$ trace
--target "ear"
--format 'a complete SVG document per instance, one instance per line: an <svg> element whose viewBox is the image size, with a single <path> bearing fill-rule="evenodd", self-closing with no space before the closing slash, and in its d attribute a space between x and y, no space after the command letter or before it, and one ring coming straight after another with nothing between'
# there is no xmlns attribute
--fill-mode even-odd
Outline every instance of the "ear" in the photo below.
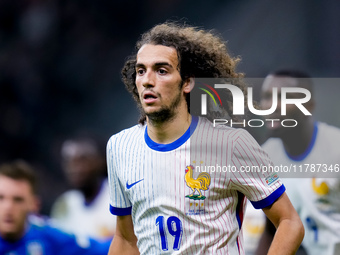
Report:
<svg viewBox="0 0 340 255"><path fill-rule="evenodd" d="M183 91L186 93L190 93L192 89L193 89L195 85L195 81L193 77L191 77L187 79L184 83L183 87Z"/></svg>
<svg viewBox="0 0 340 255"><path fill-rule="evenodd" d="M315 101L312 97L311 100L306 103L305 106L308 111L312 113L314 111L315 107Z"/></svg>
<svg viewBox="0 0 340 255"><path fill-rule="evenodd" d="M34 196L32 200L32 202L30 208L31 213L38 214L40 212L41 206L41 200L38 196Z"/></svg>

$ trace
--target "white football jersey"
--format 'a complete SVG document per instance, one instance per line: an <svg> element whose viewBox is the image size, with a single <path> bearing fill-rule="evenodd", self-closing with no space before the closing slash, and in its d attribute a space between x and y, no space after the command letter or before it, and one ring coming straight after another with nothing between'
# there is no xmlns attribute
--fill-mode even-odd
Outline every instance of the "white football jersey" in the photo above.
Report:
<svg viewBox="0 0 340 255"><path fill-rule="evenodd" d="M146 126L137 125L131 128L124 130L110 138L107 147L107 156L111 197L111 212L116 215L132 215L135 233L138 239L137 244L141 254L244 254L243 239L240 231L242 223L246 197L258 208L266 207L273 203L285 190L277 175L269 172L246 172L245 168L260 168L271 164L267 156L250 134L242 129L235 129L225 126L213 127L212 123L203 118L193 117L190 127L185 134L173 143L167 144L157 144L148 137Z"/></svg>
<svg viewBox="0 0 340 255"><path fill-rule="evenodd" d="M275 137L270 139L262 146L268 153L272 161L276 165L292 166L292 169L296 168L296 171L301 171L310 178L281 178L287 189L287 193L290 199L300 216L305 228L305 236L302 244L309 255L333 255L340 254L340 178L324 178L333 173L340 176L339 168L340 160L340 151L339 147L340 141L340 129L328 125L323 123L316 123L314 130L314 135L309 147L303 155L293 158L287 154L280 139Z"/></svg>

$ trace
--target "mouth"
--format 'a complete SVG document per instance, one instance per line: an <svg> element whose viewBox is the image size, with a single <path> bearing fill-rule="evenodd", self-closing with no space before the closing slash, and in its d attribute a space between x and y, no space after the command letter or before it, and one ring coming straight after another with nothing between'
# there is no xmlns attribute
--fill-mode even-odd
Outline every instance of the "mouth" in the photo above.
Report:
<svg viewBox="0 0 340 255"><path fill-rule="evenodd" d="M268 122L266 123L266 127L271 130L273 130L277 129L281 127L280 121L274 121L272 122Z"/></svg>
<svg viewBox="0 0 340 255"><path fill-rule="evenodd" d="M14 220L11 218L7 218L3 219L2 223L6 226L12 226L14 224Z"/></svg>
<svg viewBox="0 0 340 255"><path fill-rule="evenodd" d="M148 91L143 93L143 97L142 97L145 103L148 104L154 103L158 98L157 96L154 92Z"/></svg>

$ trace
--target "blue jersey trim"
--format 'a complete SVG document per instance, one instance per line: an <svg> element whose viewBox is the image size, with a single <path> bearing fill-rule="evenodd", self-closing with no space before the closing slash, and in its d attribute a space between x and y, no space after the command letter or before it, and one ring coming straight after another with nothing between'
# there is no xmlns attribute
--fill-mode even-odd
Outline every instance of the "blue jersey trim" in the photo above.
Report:
<svg viewBox="0 0 340 255"><path fill-rule="evenodd" d="M114 215L120 216L131 215L132 209L132 207L122 208L114 207L110 205L110 212Z"/></svg>
<svg viewBox="0 0 340 255"><path fill-rule="evenodd" d="M285 151L287 156L292 160L295 161L301 161L305 159L309 154L312 150L314 146L317 136L318 130L318 126L315 122L314 126L312 138L306 150L301 154L297 156L290 155L287 151Z"/></svg>
<svg viewBox="0 0 340 255"><path fill-rule="evenodd" d="M286 189L284 185L282 184L280 187L267 197L262 200L258 201L251 201L252 204L255 209L261 209L267 207L271 205L284 193Z"/></svg>
<svg viewBox="0 0 340 255"><path fill-rule="evenodd" d="M147 127L146 127L144 136L146 144L153 150L165 152L173 150L179 147L183 144L189 139L191 135L195 130L197 126L198 122L198 117L196 116L192 116L192 120L190 125L186 132L179 138L175 141L169 144L160 144L153 141L151 139L148 135L147 131Z"/></svg>

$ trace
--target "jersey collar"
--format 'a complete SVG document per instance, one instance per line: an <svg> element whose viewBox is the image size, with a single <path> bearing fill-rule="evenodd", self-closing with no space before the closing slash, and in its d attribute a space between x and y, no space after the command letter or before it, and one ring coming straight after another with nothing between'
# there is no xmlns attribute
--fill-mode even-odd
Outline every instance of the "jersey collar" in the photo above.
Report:
<svg viewBox="0 0 340 255"><path fill-rule="evenodd" d="M306 150L301 154L297 156L290 155L287 151L285 151L287 155L291 160L296 161L301 161L303 160L309 155L313 148L317 137L318 130L318 126L316 122L315 121L314 126L312 138Z"/></svg>
<svg viewBox="0 0 340 255"><path fill-rule="evenodd" d="M164 152L173 150L179 147L187 141L195 130L197 126L198 122L198 117L196 116L192 116L192 120L190 125L186 132L179 138L173 142L169 144L160 144L153 141L148 135L147 131L147 127L146 125L144 136L146 144L152 149L157 151L161 151Z"/></svg>

